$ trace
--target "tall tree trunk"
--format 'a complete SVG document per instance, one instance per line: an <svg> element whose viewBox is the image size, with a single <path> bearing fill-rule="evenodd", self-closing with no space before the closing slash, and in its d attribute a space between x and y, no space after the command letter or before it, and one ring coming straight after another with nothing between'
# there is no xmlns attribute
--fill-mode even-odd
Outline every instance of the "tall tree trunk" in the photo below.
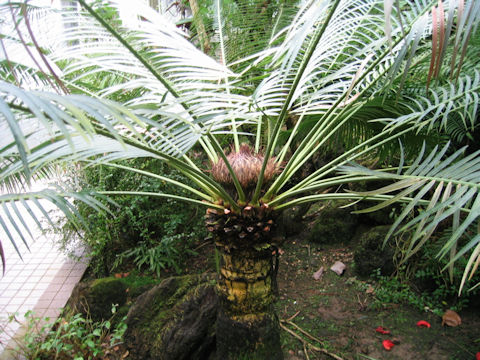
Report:
<svg viewBox="0 0 480 360"><path fill-rule="evenodd" d="M251 360L272 360L283 359L280 343L278 319L274 311L273 304L275 297L276 271L274 271L272 250L270 247L258 250L252 247L239 249L226 247L222 244L217 242L217 248L220 254L220 272L217 288L221 306L218 313L216 329L217 345L217 359L228 360L246 359Z"/></svg>

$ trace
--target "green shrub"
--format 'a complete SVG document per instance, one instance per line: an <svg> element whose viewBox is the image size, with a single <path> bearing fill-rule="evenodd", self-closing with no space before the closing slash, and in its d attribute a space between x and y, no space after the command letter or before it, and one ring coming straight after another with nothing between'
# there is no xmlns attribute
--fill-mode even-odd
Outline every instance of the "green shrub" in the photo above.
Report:
<svg viewBox="0 0 480 360"><path fill-rule="evenodd" d="M93 275L101 277L110 275L114 265L120 266L123 260L131 258L139 266L158 274L164 267L172 267L180 272L180 262L187 254L191 254L190 248L195 240L204 238L203 212L196 206L169 199L140 196L120 196L111 197L116 205L105 199L104 203L110 209L111 214L100 213L82 203L77 204L79 212L87 221L91 231L82 234L82 239L90 249L92 258L90 263ZM82 189L94 188L99 191L139 191L159 193L168 193L181 196L185 195L183 190L171 184L117 168L101 166L84 167L77 175L77 181ZM177 172L170 169L161 162L154 159L136 159L121 162L121 164L146 170L184 182L187 181ZM63 241L66 246L72 241L71 233L72 225L67 223L62 227Z"/></svg>
<svg viewBox="0 0 480 360"><path fill-rule="evenodd" d="M470 291L465 291L458 297L458 290L467 258L460 258L453 270L451 279L449 273L445 268L449 259L445 257L440 259L436 256L444 241L441 236L434 242L427 244L416 255L409 259L407 263L397 268L395 277L380 276L380 269L376 270L374 276L377 280L378 284L375 290L375 294L378 301L377 305L384 303L402 303L411 305L421 310L429 310L441 316L446 309L459 311L469 306L470 302L475 301L478 296L480 288L478 287ZM476 274L471 280L467 281L465 289L469 288L480 281L480 275Z"/></svg>
<svg viewBox="0 0 480 360"><path fill-rule="evenodd" d="M438 315L441 315L443 306L438 304L433 304L428 302L424 294L417 293L411 288L409 284L401 281L396 277L389 277L380 275L380 270L378 269L374 276L377 280L377 284L375 288L375 292L376 302L372 303L374 308L380 307L387 304L406 304L414 307L421 311L429 309Z"/></svg>
<svg viewBox="0 0 480 360"><path fill-rule="evenodd" d="M448 234L439 237L437 241L431 243L423 247L419 255L411 266L413 269L413 276L411 280L415 287L420 291L428 295L427 298L432 303L438 303L447 304L459 310L467 306L471 300L478 296L480 288L478 288L468 291L472 286L480 281L480 274L477 273L472 279L467 280L463 291L460 297L458 297L458 291L459 287L467 261L466 257L459 258L453 269L451 276L449 272L446 268L449 261L449 257L438 258L437 255L440 249L444 245L446 237ZM460 243L463 241L469 241L464 238Z"/></svg>
<svg viewBox="0 0 480 360"><path fill-rule="evenodd" d="M148 242L140 242L137 247L126 251L118 255L113 267L116 268L123 263L125 259L133 259L134 264L140 269L146 269L160 277L161 271L167 268L174 268L178 274L181 270L178 264L178 259L181 255L179 250L174 246L179 240L186 239L194 235L177 234L179 235L168 236L164 237L158 245L152 247ZM186 248L184 250L185 254L196 254L195 252Z"/></svg>
<svg viewBox="0 0 480 360"><path fill-rule="evenodd" d="M462 294L459 296L458 292L468 258L466 255L457 259L451 273L447 270L450 256L438 257L439 252L451 236L451 230L444 230L441 225L437 232L419 250L405 261L405 257L410 244L410 237L405 233L403 237L395 238L395 254L390 255L395 265L394 276L389 276L392 272L385 272L380 261L376 260L374 248L364 252L364 258L373 260L365 270L370 270L378 284L375 293L378 301L377 305L384 303L402 303L411 305L421 310L429 310L441 316L446 309L459 311L471 305L478 306L478 295L480 291L480 287L474 288L474 285L480 282L480 274L475 274L472 279L466 280ZM475 232L473 227L473 232L470 228L458 242L458 248L466 245ZM394 240L390 239L383 251L386 250ZM355 253L355 266L360 265ZM373 267L375 263L379 263L374 270Z"/></svg>
<svg viewBox="0 0 480 360"><path fill-rule="evenodd" d="M20 358L24 358L38 360L49 360L53 359L62 360L89 360L104 359L106 354L112 352L121 342L127 327L124 318L116 323L116 325L112 325L111 319L99 322L94 322L88 317L84 317L80 314L76 314L66 318L59 318L52 323L49 323L49 318L39 318L34 316L33 312L26 312L26 318L27 330L25 334L14 351ZM111 309L114 316L116 308L115 306ZM14 315L9 321L15 321Z"/></svg>

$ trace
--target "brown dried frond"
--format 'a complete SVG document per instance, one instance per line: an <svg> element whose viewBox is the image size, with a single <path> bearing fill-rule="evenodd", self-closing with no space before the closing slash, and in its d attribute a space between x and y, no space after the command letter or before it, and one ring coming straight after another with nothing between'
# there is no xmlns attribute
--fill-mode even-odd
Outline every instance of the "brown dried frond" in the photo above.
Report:
<svg viewBox="0 0 480 360"><path fill-rule="evenodd" d="M261 171L264 158L263 154L255 154L248 144L242 144L238 152L232 150L227 156L227 159L231 166L240 183L245 190L255 186L258 180L259 175ZM211 173L214 179L222 184L233 185L233 180L223 159L220 159L217 163L212 165ZM265 183L271 180L280 170L280 166L275 162L275 158L270 158L267 164L264 175L264 181Z"/></svg>

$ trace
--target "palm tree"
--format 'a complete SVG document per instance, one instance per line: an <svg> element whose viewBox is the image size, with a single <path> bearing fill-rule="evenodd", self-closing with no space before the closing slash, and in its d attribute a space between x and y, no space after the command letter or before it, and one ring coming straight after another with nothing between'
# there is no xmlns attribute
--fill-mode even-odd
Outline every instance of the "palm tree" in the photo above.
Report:
<svg viewBox="0 0 480 360"><path fill-rule="evenodd" d="M414 228L409 253L414 253L426 242L441 221L451 217L452 235L438 256L450 255L452 265L459 257L471 254L464 276L474 274L480 260L480 235L477 228L480 208L479 152L463 156L463 149L448 154L448 147L428 149L428 143L413 160L402 149L378 171L355 165L353 161L378 154L382 149L419 134L424 136L454 116L464 120L465 127L476 121L480 73L466 45L479 21L480 3L472 1L437 1L322 0L303 1L286 27L275 26L261 34L264 47L240 59L229 57L228 43L221 20L216 29L218 61L194 47L180 30L149 8L135 5L126 24L115 16L106 22L99 9L79 0L84 12L62 11L62 21L78 24L65 30L63 45L37 47L48 50L49 60L62 65L62 74L48 77L53 87L69 94L25 90L6 82L0 82L0 121L11 137L2 138L0 148L2 167L0 183L22 186L37 174L47 174L56 164L76 162L113 166L174 184L188 191L192 196L175 198L206 207L206 227L212 234L222 261L217 286L221 304L217 324L217 355L223 359L281 359L277 319L273 309L276 270L275 259L277 241L275 232L282 210L308 202L340 199L378 201L371 211L396 201L407 204L390 232ZM145 157L156 158L185 174L196 188L157 174L119 164L118 160ZM343 137L338 134L349 134L344 153L297 180L299 172L318 150ZM382 179L394 180L392 184L370 193L332 192L327 190L349 183ZM65 202L69 195L98 207L93 195L113 197L119 192L85 193L54 192L56 201L70 215L76 211ZM11 193L0 198L4 208L10 207L45 194ZM190 158L193 150L202 152L208 159L208 167L197 166ZM24 19L29 19L26 5L6 5ZM174 196L160 193L120 192L126 194L170 198ZM6 59L3 66L11 77L16 66ZM23 223L16 210L8 219L13 224ZM222 20L222 2L215 1L217 18ZM219 139L231 139L231 147L225 151ZM405 221L416 205L424 210ZM108 78L98 90L91 90L92 78L97 84ZM451 59L453 78L443 63ZM110 6L118 10L122 2L111 2ZM126 97L122 104L111 100ZM466 234L471 238L465 243L461 237ZM36 128L25 126L37 120ZM283 16L280 10L271 17Z"/></svg>

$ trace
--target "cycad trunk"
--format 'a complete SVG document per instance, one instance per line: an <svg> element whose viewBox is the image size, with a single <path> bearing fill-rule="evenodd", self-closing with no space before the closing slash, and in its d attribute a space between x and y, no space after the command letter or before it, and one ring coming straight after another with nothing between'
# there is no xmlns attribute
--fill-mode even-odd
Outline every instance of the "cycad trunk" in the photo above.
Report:
<svg viewBox="0 0 480 360"><path fill-rule="evenodd" d="M275 297L276 271L274 264L274 250L271 237L274 221L267 210L261 207L257 208L247 207L239 214L235 214L228 211L223 215L211 209L207 212L207 227L214 235L217 249L220 255L220 271L217 288L220 301L220 308L218 313L216 329L217 347L217 360L272 360L283 359L280 343L278 319L273 308Z"/></svg>
<svg viewBox="0 0 480 360"><path fill-rule="evenodd" d="M244 359L283 359L280 346L278 320L273 309L275 276L273 266L272 249L259 250L253 249L232 250L227 252L224 248L220 246L221 262L220 274L217 287L221 306L219 310L216 329L217 343L217 359L227 359L231 360Z"/></svg>

